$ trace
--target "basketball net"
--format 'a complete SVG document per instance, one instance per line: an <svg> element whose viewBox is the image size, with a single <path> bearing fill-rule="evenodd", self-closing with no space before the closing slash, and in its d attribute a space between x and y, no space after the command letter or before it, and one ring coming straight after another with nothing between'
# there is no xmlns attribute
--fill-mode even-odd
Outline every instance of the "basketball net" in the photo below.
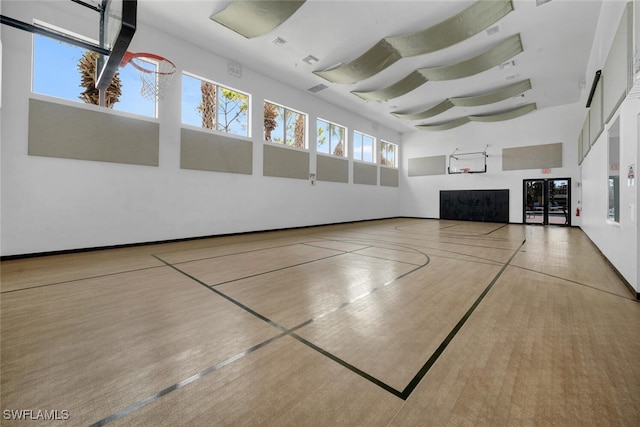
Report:
<svg viewBox="0 0 640 427"><path fill-rule="evenodd" d="M166 88L170 85L176 70L175 64L169 60L161 56L149 53L137 53L127 52L119 66L123 67L130 64L137 70L142 83L140 94L146 99L154 102L163 99Z"/></svg>

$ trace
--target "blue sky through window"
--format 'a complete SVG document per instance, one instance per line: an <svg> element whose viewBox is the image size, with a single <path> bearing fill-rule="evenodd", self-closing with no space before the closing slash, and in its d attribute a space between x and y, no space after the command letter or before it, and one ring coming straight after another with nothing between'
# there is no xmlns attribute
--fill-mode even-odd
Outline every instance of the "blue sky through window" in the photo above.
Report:
<svg viewBox="0 0 640 427"><path fill-rule="evenodd" d="M241 136L249 136L249 124L248 115L249 99L248 95L211 83L216 86L217 107L216 124L217 130ZM198 127L203 127L202 116L198 108L202 101L202 91L201 86L203 81L199 78L185 74L182 74L182 123L185 124Z"/></svg>
<svg viewBox="0 0 640 427"><path fill-rule="evenodd" d="M34 35L34 52L32 88L33 92L78 102L84 102L78 97L86 89L81 86L81 76L78 70L78 63L85 51L84 49L39 35ZM122 85L122 94L119 100L112 109L151 117L156 117L156 103L143 98L140 94L140 90L142 83L137 72L131 65L118 70Z"/></svg>

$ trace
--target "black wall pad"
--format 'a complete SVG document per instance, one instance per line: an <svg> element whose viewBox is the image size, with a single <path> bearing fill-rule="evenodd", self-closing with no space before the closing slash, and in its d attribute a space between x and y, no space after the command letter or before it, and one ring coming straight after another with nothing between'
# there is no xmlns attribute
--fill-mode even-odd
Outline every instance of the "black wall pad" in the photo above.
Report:
<svg viewBox="0 0 640 427"><path fill-rule="evenodd" d="M504 223L509 223L509 189L502 190L449 190L440 192L440 219Z"/></svg>

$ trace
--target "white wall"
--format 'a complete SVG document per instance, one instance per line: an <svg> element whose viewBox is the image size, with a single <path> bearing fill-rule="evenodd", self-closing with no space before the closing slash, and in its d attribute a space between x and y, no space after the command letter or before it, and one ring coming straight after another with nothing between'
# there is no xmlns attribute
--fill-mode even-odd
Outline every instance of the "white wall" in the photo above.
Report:
<svg viewBox="0 0 640 427"><path fill-rule="evenodd" d="M401 137L397 133L376 125L369 120L322 101L312 95L289 88L244 66L241 78L233 77L227 73L228 60L146 27L141 23L129 50L155 52L174 61L178 68L252 94L254 165L252 176L185 170L180 170L180 78L175 78L160 107L160 167L152 167L27 156L28 100L31 95L31 34L2 26L3 53L2 151L2 227L1 252L2 256L240 232L398 216L400 193L398 188L319 182L313 187L309 181L262 177L262 101L268 99L309 114L309 127L314 130L316 117L322 117L392 142L398 142ZM3 14L28 22L35 17L95 38L96 25L68 12L85 9L68 2L3 1ZM315 152L311 149L311 172L315 172ZM310 132L310 146L315 145L315 134Z"/></svg>
<svg viewBox="0 0 640 427"><path fill-rule="evenodd" d="M519 118L497 123L481 123L473 122L450 130L437 132L417 130L403 135L402 146L402 162L401 181L403 214L409 216L439 218L439 190L478 189L510 189L509 222L521 224L523 216L523 179L540 178L571 178L573 186L572 191L572 225L579 225L579 218L575 217L576 198L578 194L574 183L579 181L576 139L582 124L585 107L575 104L537 110ZM413 158L438 155L449 155L456 149L475 151L482 149L488 144L487 173L407 177L408 158ZM548 144L563 142L563 168L552 168L550 174L543 174L541 169L510 171L502 171L502 148Z"/></svg>
<svg viewBox="0 0 640 427"><path fill-rule="evenodd" d="M640 102L635 100L625 102L618 113L592 147L582 165L583 205L582 229L633 287L638 291L638 235L637 216L638 182L632 187L627 185L627 171L629 165L634 164L636 170L638 163L638 115ZM615 223L607 220L608 206L608 129L617 116L620 120L620 223Z"/></svg>
<svg viewBox="0 0 640 427"><path fill-rule="evenodd" d="M616 268L634 288L636 292L640 292L639 278L640 274L639 261L640 234L638 228L638 200L639 186L637 176L637 169L640 162L638 147L640 121L638 117L640 110L640 101L636 99L629 99L624 101L609 123L605 124L605 131L595 143L582 164L581 171L583 186L583 206L582 229ZM626 3L625 1L604 1L586 75L593 76L596 70L601 69L605 62ZM620 221L617 225L607 220L608 202L608 129L619 116L620 122ZM636 176L635 187L627 186L627 176L628 166L635 164ZM635 7L639 6L637 1Z"/></svg>

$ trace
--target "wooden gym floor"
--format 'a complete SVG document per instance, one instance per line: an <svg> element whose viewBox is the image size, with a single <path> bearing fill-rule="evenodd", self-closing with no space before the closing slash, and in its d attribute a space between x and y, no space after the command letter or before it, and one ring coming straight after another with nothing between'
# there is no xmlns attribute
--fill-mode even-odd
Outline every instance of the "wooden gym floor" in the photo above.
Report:
<svg viewBox="0 0 640 427"><path fill-rule="evenodd" d="M211 426L216 425L337 426L557 425L562 426L640 425L640 305L579 228L530 226L409 219L395 219L22 259L2 261L1 312L1 425ZM44 415L41 410L68 420L30 420Z"/></svg>

